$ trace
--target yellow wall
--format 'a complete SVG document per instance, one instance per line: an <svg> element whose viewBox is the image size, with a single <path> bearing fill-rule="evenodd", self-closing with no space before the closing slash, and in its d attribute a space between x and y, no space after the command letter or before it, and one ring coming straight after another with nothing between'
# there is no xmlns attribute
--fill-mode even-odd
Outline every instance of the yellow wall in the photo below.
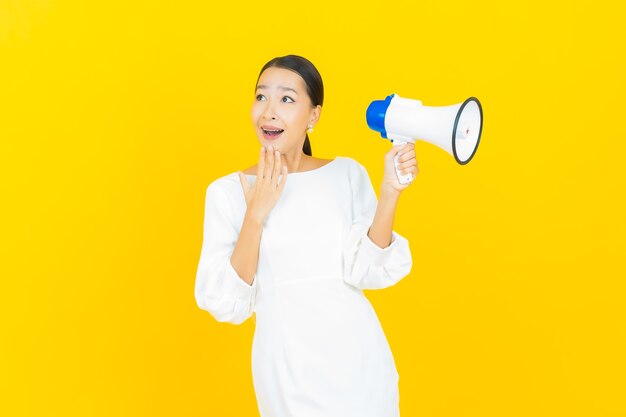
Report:
<svg viewBox="0 0 626 417"><path fill-rule="evenodd" d="M256 163L258 144L249 114L258 70L272 57L294 53L310 58L324 77L326 99L322 117L311 137L314 156L329 158L339 155L355 158L367 167L376 189L382 178L383 156L391 145L365 125L365 110L370 101L395 93L434 106L455 104L472 95L481 99L485 116L482 143L472 163L459 167L448 153L420 141L416 146L420 172L414 184L402 194L394 229L409 239L414 257L414 271L394 288L366 292L381 319L400 373L401 414L406 417L613 416L624 415L626 320L624 304L625 116L624 13L610 2L545 1L481 3L468 1L340 2L262 2L114 1L0 0L0 161L2 184L0 414L8 416L257 416L250 366L253 319L239 326L218 323L194 304L193 289L201 242L204 190L211 180Z"/></svg>

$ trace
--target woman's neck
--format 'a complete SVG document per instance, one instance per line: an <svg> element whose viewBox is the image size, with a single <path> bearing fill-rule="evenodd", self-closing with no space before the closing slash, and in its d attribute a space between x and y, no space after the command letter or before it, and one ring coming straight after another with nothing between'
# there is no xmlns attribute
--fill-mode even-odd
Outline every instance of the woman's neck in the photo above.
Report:
<svg viewBox="0 0 626 417"><path fill-rule="evenodd" d="M306 155L301 152L291 155L287 154L281 155L281 165L286 163L288 172L291 173L305 171L307 170L310 164L310 156Z"/></svg>

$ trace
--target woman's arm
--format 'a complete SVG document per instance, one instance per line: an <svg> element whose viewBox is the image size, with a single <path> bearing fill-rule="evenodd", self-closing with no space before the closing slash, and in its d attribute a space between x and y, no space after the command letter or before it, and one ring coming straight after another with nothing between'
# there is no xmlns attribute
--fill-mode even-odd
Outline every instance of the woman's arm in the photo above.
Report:
<svg viewBox="0 0 626 417"><path fill-rule="evenodd" d="M412 257L407 239L393 230L394 217L400 193L407 186L398 183L393 160L398 149L394 149L386 158L386 169L384 178L380 188L380 198L377 197L365 167L357 163L353 164L354 169L350 171L353 219L344 250L344 281L359 289L380 289L392 286L409 274L412 266ZM405 170L415 170L413 166Z"/></svg>
<svg viewBox="0 0 626 417"><path fill-rule="evenodd" d="M263 227L263 223L257 220L253 216L246 213L244 218L239 236L230 260L231 264L240 277L251 286L257 269L260 243Z"/></svg>
<svg viewBox="0 0 626 417"><path fill-rule="evenodd" d="M201 252L196 273L195 291L195 299L200 309L207 311L219 322L228 322L234 324L240 324L250 317L254 311L257 286L254 279L251 286L238 275L231 262L232 253L239 237L235 218L231 215L232 209L228 195L224 189L222 181L216 181L207 186L205 198L205 211L203 223L203 236Z"/></svg>
<svg viewBox="0 0 626 417"><path fill-rule="evenodd" d="M391 244L392 234L395 213L400 194L398 190L381 188L381 192L376 211L372 224L368 232L368 236L375 244L383 249Z"/></svg>
<svg viewBox="0 0 626 417"><path fill-rule="evenodd" d="M399 184L393 159L398 155L399 168L402 174L412 173L414 177L417 175L417 163L415 157L414 144L408 143L401 146L394 146L385 154L385 163L384 176L380 191L380 196L375 214L370 228L368 232L368 236L375 244L384 249L391 244L394 218L397 205L401 192L411 184Z"/></svg>
<svg viewBox="0 0 626 417"><path fill-rule="evenodd" d="M238 172L247 207L239 236L231 257L231 264L235 270L244 281L252 285L257 269L261 237L263 229L263 223L277 202L285 185L288 173L287 166L283 161L284 157L270 145L268 149L261 147L256 180L253 186L249 185L246 178L242 172Z"/></svg>

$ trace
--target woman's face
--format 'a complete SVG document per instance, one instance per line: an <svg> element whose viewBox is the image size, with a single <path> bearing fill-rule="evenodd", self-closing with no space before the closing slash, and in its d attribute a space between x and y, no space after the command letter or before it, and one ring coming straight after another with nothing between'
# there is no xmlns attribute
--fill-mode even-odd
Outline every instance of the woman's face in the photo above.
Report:
<svg viewBox="0 0 626 417"><path fill-rule="evenodd" d="M315 125L319 117L321 106L313 107L307 92L305 83L301 76L290 70L274 67L270 67L263 72L258 81L251 113L255 131L262 146L272 145L283 154L297 151L301 152L307 129L309 124Z"/></svg>

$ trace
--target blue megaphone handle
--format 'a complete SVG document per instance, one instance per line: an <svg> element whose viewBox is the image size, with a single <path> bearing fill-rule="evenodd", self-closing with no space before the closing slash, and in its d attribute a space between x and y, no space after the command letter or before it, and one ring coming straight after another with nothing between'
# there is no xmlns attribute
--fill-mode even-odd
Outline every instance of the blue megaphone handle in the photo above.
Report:
<svg viewBox="0 0 626 417"><path fill-rule="evenodd" d="M387 139L387 133L385 127L385 119L386 113L391 101L395 94L390 94L392 95L387 96L385 100L376 100L371 102L366 112L366 118L369 128L373 130L381 133L382 138Z"/></svg>

